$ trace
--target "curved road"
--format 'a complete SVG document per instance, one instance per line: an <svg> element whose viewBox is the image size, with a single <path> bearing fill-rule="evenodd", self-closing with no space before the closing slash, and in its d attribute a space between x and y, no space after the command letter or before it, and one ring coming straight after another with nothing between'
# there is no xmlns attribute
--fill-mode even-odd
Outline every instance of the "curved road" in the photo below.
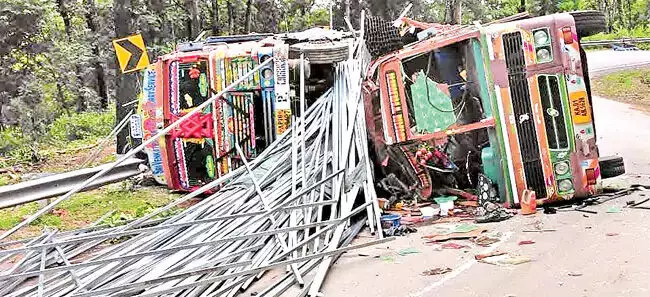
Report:
<svg viewBox="0 0 650 297"><path fill-rule="evenodd" d="M626 170L628 174L645 175L650 174L650 125L650 116L647 112L643 112L631 105L614 101L599 97L594 97L594 115L598 137L599 148L601 155L622 155L626 162ZM650 52L644 51L598 51L594 52L588 52L589 72L596 76L625 69L632 69L650 66Z"/></svg>

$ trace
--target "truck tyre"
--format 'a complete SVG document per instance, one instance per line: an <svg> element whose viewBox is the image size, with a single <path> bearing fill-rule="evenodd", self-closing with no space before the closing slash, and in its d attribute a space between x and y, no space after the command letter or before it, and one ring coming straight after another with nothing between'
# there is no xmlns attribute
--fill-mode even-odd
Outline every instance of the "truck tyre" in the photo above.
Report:
<svg viewBox="0 0 650 297"><path fill-rule="evenodd" d="M580 38L589 36L594 35L598 33L605 32L607 28L607 24L605 16L602 12L594 10L586 10L580 11L569 12L574 17L577 34Z"/></svg>
<svg viewBox="0 0 650 297"><path fill-rule="evenodd" d="M625 173L625 168L623 158L619 156L608 156L606 157L599 158L599 163L601 175L603 179L615 177L621 175Z"/></svg>
<svg viewBox="0 0 650 297"><path fill-rule="evenodd" d="M310 41L295 44L290 46L290 57L299 58L300 53L304 53L306 58L309 60L310 64L329 64L343 61L347 59L349 55L349 42L339 41Z"/></svg>

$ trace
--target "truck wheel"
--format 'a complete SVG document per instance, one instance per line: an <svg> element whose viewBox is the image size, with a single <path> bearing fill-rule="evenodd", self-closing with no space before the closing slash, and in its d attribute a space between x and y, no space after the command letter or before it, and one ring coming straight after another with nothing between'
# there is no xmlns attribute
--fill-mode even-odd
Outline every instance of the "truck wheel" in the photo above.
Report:
<svg viewBox="0 0 650 297"><path fill-rule="evenodd" d="M623 158L619 156L608 156L606 157L599 158L599 163L601 175L603 179L615 177L621 175L625 173L625 168Z"/></svg>
<svg viewBox="0 0 650 297"><path fill-rule="evenodd" d="M602 12L594 10L585 10L583 11L579 11L569 12L574 18L578 37L582 38L606 31L607 27L605 16Z"/></svg>
<svg viewBox="0 0 650 297"><path fill-rule="evenodd" d="M308 59L310 64L329 64L343 61L347 59L349 55L349 42L341 41L310 41L295 44L290 46L290 57L299 58L300 53L304 53L306 58Z"/></svg>

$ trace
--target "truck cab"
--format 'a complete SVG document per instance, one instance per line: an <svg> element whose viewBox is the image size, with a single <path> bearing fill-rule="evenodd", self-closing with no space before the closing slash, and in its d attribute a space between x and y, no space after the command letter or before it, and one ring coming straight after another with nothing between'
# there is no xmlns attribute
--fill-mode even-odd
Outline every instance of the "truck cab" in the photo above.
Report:
<svg viewBox="0 0 650 297"><path fill-rule="evenodd" d="M330 87L333 63L348 57L349 34L321 29L315 29L311 31L277 35L269 34L256 34L236 36L210 37L204 41L180 44L175 51L159 58L142 73L142 90L137 109L131 121L139 125L143 135L131 135L135 138L146 140L225 89L229 85L241 78L246 78L200 112L195 114L165 136L148 146L145 150L152 173L157 182L175 190L191 191L243 165L242 158L252 159L268 145L289 128L292 117L292 104L296 99L297 70L301 53L306 57L303 61L309 74L306 84L309 98L316 98ZM272 62L249 76L250 71L272 57ZM236 152L236 143L243 149L244 157Z"/></svg>
<svg viewBox="0 0 650 297"><path fill-rule="evenodd" d="M593 195L602 192L601 179L624 173L623 160L619 157L600 158L596 141L588 73L580 43L581 34L588 31L578 21L585 15L564 13L547 16L492 23L487 25L455 26L422 23L406 20L401 23L416 28L420 39L398 50L375 57L364 84L367 126L378 163L384 174L395 174L424 198L445 193L450 189L475 189L479 198L516 206L527 193L533 193L539 204Z"/></svg>

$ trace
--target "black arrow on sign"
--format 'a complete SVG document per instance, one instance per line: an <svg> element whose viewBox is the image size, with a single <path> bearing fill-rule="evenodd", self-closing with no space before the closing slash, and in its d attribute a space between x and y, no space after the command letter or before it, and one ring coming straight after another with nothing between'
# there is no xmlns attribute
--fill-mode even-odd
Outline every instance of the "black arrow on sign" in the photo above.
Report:
<svg viewBox="0 0 650 297"><path fill-rule="evenodd" d="M128 39L123 40L117 41L117 43L131 54L130 58L124 70L122 71L126 72L132 70L136 68L141 57L143 53L143 50L141 49L133 43Z"/></svg>

